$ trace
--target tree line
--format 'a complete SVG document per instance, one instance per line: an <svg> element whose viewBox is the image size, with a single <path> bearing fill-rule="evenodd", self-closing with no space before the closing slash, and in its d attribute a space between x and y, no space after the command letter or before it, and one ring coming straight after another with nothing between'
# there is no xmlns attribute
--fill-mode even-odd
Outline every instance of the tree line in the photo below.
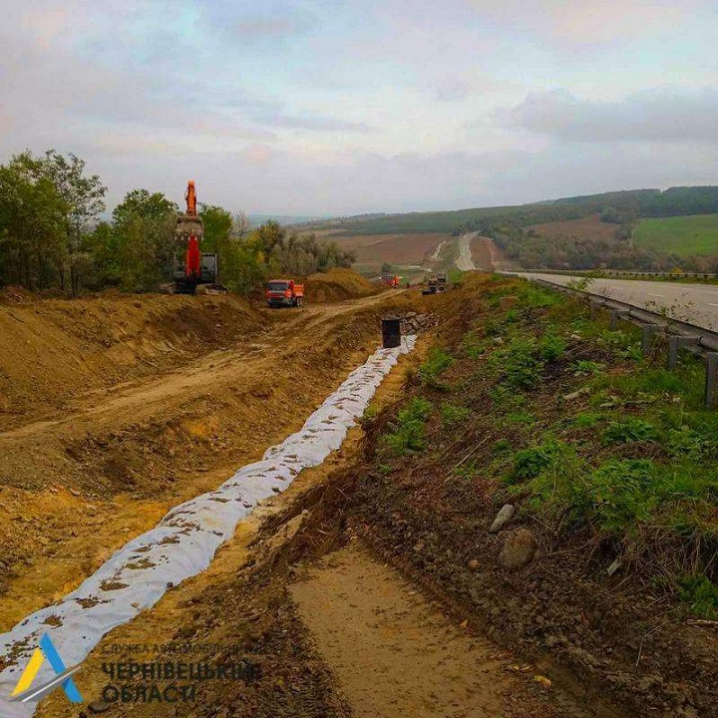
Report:
<svg viewBox="0 0 718 718"><path fill-rule="evenodd" d="M511 228L504 226L501 231L495 231L492 235L496 244L508 258L524 269L570 269L583 270L600 268L644 271L668 272L678 269L689 272L718 273L718 256L681 256L674 253L659 251L644 246L636 247L631 243L630 234L626 235L619 228L615 240L579 238L572 236L543 236L530 229Z"/></svg>
<svg viewBox="0 0 718 718"><path fill-rule="evenodd" d="M131 190L113 211L110 221L103 218L107 188L99 177L88 173L85 162L73 154L66 156L50 150L38 157L27 151L14 156L0 168L0 285L19 285L32 291L48 291L76 295L84 291L115 287L128 291L153 291L171 280L173 268L186 247L175 238L175 226L180 207L161 193L140 189ZM333 242L320 242L313 235L301 236L289 232L274 221L252 230L244 213L233 214L220 206L199 205L205 229L202 251L218 253L219 281L244 296L273 274L307 275L337 267L350 267L356 257Z"/></svg>

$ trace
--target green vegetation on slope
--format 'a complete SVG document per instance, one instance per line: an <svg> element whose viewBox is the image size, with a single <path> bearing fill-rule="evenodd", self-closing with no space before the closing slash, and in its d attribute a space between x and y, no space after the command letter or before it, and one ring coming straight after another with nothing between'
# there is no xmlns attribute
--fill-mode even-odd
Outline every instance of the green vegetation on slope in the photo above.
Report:
<svg viewBox="0 0 718 718"><path fill-rule="evenodd" d="M483 511L487 494L496 506L511 501L559 541L557 549L576 540L613 547L599 556L598 562L629 561L665 591L683 600L688 611L705 618L718 618L718 568L713 563L718 546L718 413L702 408L704 372L701 362L690 357L675 372L664 369L665 355L642 358L639 329L627 324L622 331L608 332L605 321L589 321L585 307L549 290L497 277L483 289L484 312L448 348L434 349L419 370L412 399L392 423L384 445L392 450L379 455L383 465L418 476L441 464L441 457L466 455L465 436L479 437L478 449L459 464L448 488L444 480L430 490L439 492L430 501L460 508L462 515ZM498 299L512 294L514 305L502 311Z"/></svg>
<svg viewBox="0 0 718 718"><path fill-rule="evenodd" d="M573 197L525 205L461 209L456 211L424 212L327 220L316 225L324 227L339 227L348 234L357 235L422 233L458 233L472 231L489 233L507 223L519 227L549 222L573 220L599 213L604 221L614 224L627 224L640 217L660 217L718 212L718 186L703 187L674 187L664 191L654 189L623 191Z"/></svg>
<svg viewBox="0 0 718 718"><path fill-rule="evenodd" d="M683 256L692 255L718 255L718 214L644 219L637 222L633 231L633 238L636 245L650 248L661 251L672 252Z"/></svg>
<svg viewBox="0 0 718 718"><path fill-rule="evenodd" d="M686 700L691 703L686 715L718 716L718 697L704 687L718 684L710 629L692 627L695 619L718 620L718 412L702 408L703 366L689 355L674 373L665 369L665 348L646 360L641 356L639 328L624 324L622 331L609 332L607 316L591 322L587 307L557 293L503 277L468 274L462 288L441 297L435 307L446 317L438 335L443 349L426 358L420 370L407 367L408 396L396 406L367 417L367 464L357 471L355 534L367 538L372 548L450 603L470 628L477 625L507 648L529 655L551 655L562 665L600 682L600 691L634 716L680 715ZM502 528L489 531L496 518L511 511L516 511Z"/></svg>

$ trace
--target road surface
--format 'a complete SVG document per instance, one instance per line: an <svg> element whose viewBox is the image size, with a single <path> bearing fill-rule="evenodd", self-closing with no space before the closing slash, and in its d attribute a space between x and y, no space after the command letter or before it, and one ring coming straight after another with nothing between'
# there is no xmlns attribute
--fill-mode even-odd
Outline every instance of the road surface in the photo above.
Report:
<svg viewBox="0 0 718 718"><path fill-rule="evenodd" d="M586 289L595 294L599 294L654 311L667 310L670 317L718 331L718 285L673 282L612 279L593 279ZM582 278L577 276L523 272L515 274L528 278L542 279L563 286Z"/></svg>
<svg viewBox="0 0 718 718"><path fill-rule="evenodd" d="M435 262L439 260L440 255L441 251L446 244L446 240L440 242L430 259L430 261Z"/></svg>
<svg viewBox="0 0 718 718"><path fill-rule="evenodd" d="M455 264L458 269L462 271L469 271L477 269L473 261L471 251L471 240L477 236L479 232L472 232L460 236L458 240L459 248L459 256L455 259Z"/></svg>

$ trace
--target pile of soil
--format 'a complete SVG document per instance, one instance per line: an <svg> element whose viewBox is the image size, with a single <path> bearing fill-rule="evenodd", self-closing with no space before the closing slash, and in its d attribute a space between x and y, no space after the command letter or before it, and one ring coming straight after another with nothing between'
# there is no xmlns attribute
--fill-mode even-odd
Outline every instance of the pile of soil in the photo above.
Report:
<svg viewBox="0 0 718 718"><path fill-rule="evenodd" d="M27 295L12 292L21 299L0 305L0 408L0 432L45 417L66 408L74 397L181 365L211 350L231 344L238 335L250 336L261 331L266 322L241 299L229 296L196 297L152 295L100 295L78 299L31 300Z"/></svg>
<svg viewBox="0 0 718 718"><path fill-rule="evenodd" d="M313 274L306 279L305 286L305 293L308 302L332 302L376 295L382 289L377 285L372 283L357 273L347 269L333 269L328 272Z"/></svg>

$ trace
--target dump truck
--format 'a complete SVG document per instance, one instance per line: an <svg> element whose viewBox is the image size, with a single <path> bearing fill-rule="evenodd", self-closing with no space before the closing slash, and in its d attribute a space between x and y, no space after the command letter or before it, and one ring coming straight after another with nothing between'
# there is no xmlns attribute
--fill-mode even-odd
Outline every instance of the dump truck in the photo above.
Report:
<svg viewBox="0 0 718 718"><path fill-rule="evenodd" d="M304 285L295 283L293 279L273 279L268 282L266 286L266 298L269 307L275 308L284 306L289 307L301 307L304 302Z"/></svg>

